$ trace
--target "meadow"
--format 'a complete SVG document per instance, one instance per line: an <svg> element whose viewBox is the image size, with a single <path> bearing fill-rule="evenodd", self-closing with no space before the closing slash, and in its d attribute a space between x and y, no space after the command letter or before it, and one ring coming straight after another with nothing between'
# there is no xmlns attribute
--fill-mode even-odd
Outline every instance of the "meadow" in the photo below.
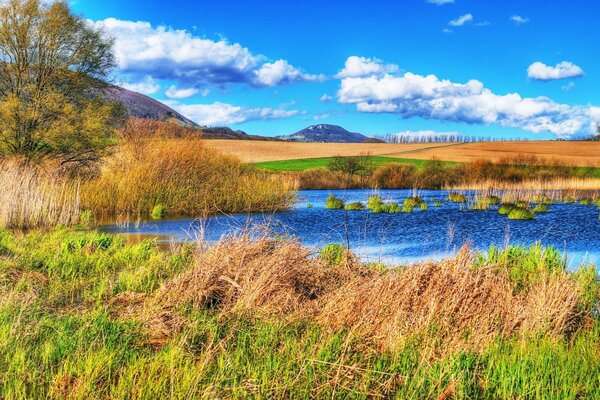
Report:
<svg viewBox="0 0 600 400"><path fill-rule="evenodd" d="M551 249L514 247L478 255L464 248L454 259L398 268L360 263L340 245L330 245L315 255L292 238L272 238L259 232L227 238L213 245L201 242L172 246L170 250L160 250L152 240L129 246L119 237L77 228L23 233L0 231L0 396L7 399L168 398L409 398L432 399L467 398L595 398L600 396L600 323L598 319L599 284L594 268L584 266L577 272L567 272L561 254Z"/></svg>

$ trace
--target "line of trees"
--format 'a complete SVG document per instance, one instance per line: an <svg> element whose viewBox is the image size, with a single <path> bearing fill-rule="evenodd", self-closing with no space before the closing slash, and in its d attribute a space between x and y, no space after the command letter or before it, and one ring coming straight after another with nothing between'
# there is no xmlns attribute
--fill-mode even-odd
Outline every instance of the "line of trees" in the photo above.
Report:
<svg viewBox="0 0 600 400"><path fill-rule="evenodd" d="M498 142L511 141L520 142L529 141L529 138L508 138L485 136L487 137L479 136L469 136L457 134L437 134L425 135L403 134L387 134L380 139L388 143L464 143L487 142Z"/></svg>

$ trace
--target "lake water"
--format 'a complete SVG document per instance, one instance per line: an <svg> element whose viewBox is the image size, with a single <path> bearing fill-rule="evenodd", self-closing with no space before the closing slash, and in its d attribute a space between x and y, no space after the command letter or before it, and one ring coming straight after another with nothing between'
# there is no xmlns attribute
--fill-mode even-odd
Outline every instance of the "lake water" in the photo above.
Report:
<svg viewBox="0 0 600 400"><path fill-rule="evenodd" d="M422 190L417 193L429 203L429 211L416 210L408 214L375 214L368 211L334 211L325 209L325 200L329 194L334 194L348 202L360 201L366 203L374 190L299 191L299 200L292 210L274 214L231 215L214 216L202 221L191 219L171 219L123 224L109 224L100 228L105 232L126 234L135 239L154 237L163 242L194 240L201 233L206 240L214 241L237 230L258 225L268 225L273 234L285 234L297 237L305 244L316 250L329 243L349 243L352 251L366 261L382 261L388 264L406 264L421 260L438 259L451 255L465 244L470 244L474 249L485 251L492 245L503 246L510 244L532 245L539 241L545 246L553 246L565 254L572 269L584 262L600 265L600 228L599 211L597 207L577 204L552 204L548 213L538 213L532 221L511 221L505 216L499 215L495 209L484 211L471 211L464 205L444 201L441 207L433 207L433 200L445 200L448 192ZM378 194L385 200L402 201L414 193L410 190L378 190Z"/></svg>

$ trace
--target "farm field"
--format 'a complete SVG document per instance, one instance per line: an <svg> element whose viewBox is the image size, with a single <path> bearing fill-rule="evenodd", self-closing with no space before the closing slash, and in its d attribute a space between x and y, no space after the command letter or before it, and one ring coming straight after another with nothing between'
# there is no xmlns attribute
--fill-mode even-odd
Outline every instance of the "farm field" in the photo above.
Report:
<svg viewBox="0 0 600 400"><path fill-rule="evenodd" d="M331 157L338 155L345 156L353 156L364 154L394 158L425 160L435 158L446 161L463 162L484 159L495 161L520 155L534 156L546 160L555 160L563 164L582 166L600 166L600 142L574 142L552 141L463 143L415 144L394 144L376 143L354 144L326 143L273 142L218 140L206 140L206 146L228 154L234 155L247 163Z"/></svg>

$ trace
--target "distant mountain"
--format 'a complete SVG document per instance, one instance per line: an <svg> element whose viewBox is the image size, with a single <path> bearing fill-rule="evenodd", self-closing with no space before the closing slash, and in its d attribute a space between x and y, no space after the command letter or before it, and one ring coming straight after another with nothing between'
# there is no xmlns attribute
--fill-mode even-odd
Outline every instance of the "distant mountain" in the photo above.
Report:
<svg viewBox="0 0 600 400"><path fill-rule="evenodd" d="M112 86L108 91L108 96L121 102L127 110L130 116L137 118L164 121L174 121L187 126L194 127L198 127L197 124L166 105L145 95L117 86Z"/></svg>
<svg viewBox="0 0 600 400"><path fill-rule="evenodd" d="M321 124L317 125L313 125L287 136L279 136L278 138L283 140L303 142L319 142L342 143L384 143L381 140L368 137L359 133L349 131L340 126L325 124Z"/></svg>
<svg viewBox="0 0 600 400"><path fill-rule="evenodd" d="M202 138L207 139L217 139L240 140L272 141L279 140L274 138L247 134L246 132L239 130L233 130L227 127L203 127L198 129L202 132Z"/></svg>

